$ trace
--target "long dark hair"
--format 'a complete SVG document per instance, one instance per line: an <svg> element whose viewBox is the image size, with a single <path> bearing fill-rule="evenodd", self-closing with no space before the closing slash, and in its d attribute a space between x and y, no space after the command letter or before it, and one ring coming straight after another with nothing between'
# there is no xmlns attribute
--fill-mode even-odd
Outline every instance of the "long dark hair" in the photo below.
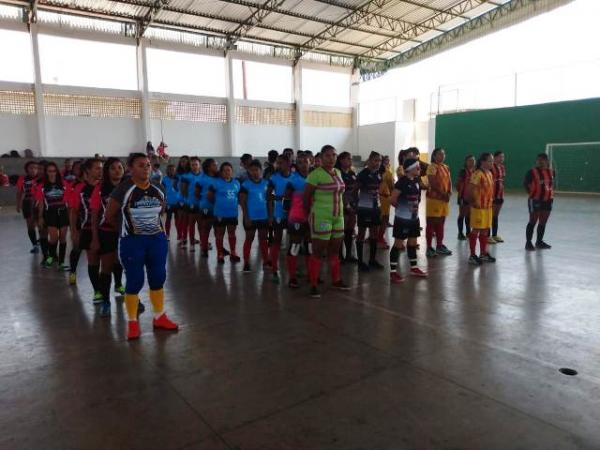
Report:
<svg viewBox="0 0 600 450"><path fill-rule="evenodd" d="M484 161L493 156L492 155L492 154L488 152L483 152L485 153L481 153L477 161L477 166L476 164L477 169L481 169L481 166L483 162Z"/></svg>
<svg viewBox="0 0 600 450"><path fill-rule="evenodd" d="M99 163L103 164L103 161L99 158L88 158L82 163L81 168L82 172L84 173L88 173L94 165L94 164Z"/></svg>
<svg viewBox="0 0 600 450"><path fill-rule="evenodd" d="M110 178L109 172L112 165L118 162L118 163L122 164L122 162L119 158L113 157L109 157L105 162L103 166L103 184L108 185L106 186L112 185Z"/></svg>
<svg viewBox="0 0 600 450"><path fill-rule="evenodd" d="M181 156L178 162L176 172L178 174L182 174L186 173L190 171L190 160L189 156L185 155L184 155L182 156ZM188 164L186 168L183 167L182 162L185 160Z"/></svg>
<svg viewBox="0 0 600 450"><path fill-rule="evenodd" d="M215 159L213 158L206 158L202 163L202 172L208 175L210 174L208 172L210 167L215 161Z"/></svg>
<svg viewBox="0 0 600 450"><path fill-rule="evenodd" d="M335 168L342 170L341 165L341 161L349 157L351 158L351 154L349 152L345 151L342 151L337 157L335 165Z"/></svg>
<svg viewBox="0 0 600 450"><path fill-rule="evenodd" d="M51 161L45 165L44 170L44 184L49 183L50 183L50 181L48 177L48 168L50 167L54 167L56 171L56 178L54 184L62 185L63 180L61 175L60 170L55 162Z"/></svg>

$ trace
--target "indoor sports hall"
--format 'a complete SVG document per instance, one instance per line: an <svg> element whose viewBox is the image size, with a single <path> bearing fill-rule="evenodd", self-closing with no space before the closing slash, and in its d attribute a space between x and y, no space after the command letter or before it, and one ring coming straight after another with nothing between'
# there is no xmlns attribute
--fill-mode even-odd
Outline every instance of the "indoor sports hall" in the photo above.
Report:
<svg viewBox="0 0 600 450"><path fill-rule="evenodd" d="M600 449L600 0L0 0L0 449L184 449L219 450Z"/></svg>

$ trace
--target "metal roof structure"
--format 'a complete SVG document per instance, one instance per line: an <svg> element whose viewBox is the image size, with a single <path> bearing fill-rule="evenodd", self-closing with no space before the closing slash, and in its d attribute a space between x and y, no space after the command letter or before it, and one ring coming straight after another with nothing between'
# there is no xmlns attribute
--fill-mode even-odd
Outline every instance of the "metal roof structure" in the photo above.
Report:
<svg viewBox="0 0 600 450"><path fill-rule="evenodd" d="M27 19L35 21L39 11L48 11L120 21L130 25L127 32L141 38L151 29L187 31L204 35L218 47L233 49L245 43L253 43L280 46L287 57L300 58L309 53L338 57L344 66L352 64L364 73L381 73L390 68L476 29L527 7L535 9L537 4L564 3L570 0L30 0L4 0L0 2L23 6Z"/></svg>

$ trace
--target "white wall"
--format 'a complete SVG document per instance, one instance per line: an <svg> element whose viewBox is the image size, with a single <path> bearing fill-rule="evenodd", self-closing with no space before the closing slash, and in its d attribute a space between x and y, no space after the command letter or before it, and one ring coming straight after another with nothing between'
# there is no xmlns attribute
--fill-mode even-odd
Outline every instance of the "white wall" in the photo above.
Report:
<svg viewBox="0 0 600 450"><path fill-rule="evenodd" d="M386 154L390 154L395 151L396 122L388 122L386 123L375 124L362 126L358 128L358 150L356 153L364 159L366 159L371 151L375 151L382 152Z"/></svg>
<svg viewBox="0 0 600 450"><path fill-rule="evenodd" d="M295 128L292 126L267 126L247 125L238 123L236 126L236 150L234 156L240 156L244 153L249 153L256 156L265 156L269 150L274 149L280 151L284 148L288 147L295 148L295 140L294 136Z"/></svg>
<svg viewBox="0 0 600 450"><path fill-rule="evenodd" d="M303 127L302 146L304 150L310 150L314 153L318 152L325 144L333 145L339 153L343 151L354 153L356 149L354 134L354 130L351 128L336 128L314 127Z"/></svg>
<svg viewBox="0 0 600 450"><path fill-rule="evenodd" d="M226 124L218 123L212 123L165 120L162 121L162 133L161 133L161 120L151 120L151 139L156 148L162 139L168 144L168 153L172 156L190 155L201 156L228 156L227 129Z"/></svg>
<svg viewBox="0 0 600 450"><path fill-rule="evenodd" d="M90 155L98 153L108 156L123 156L135 151L145 151L145 146L141 132L140 119L112 118L62 117L46 116L47 156L67 156Z"/></svg>
<svg viewBox="0 0 600 450"><path fill-rule="evenodd" d="M0 114L0 155L13 150L21 151L27 148L32 149L34 154L39 153L39 148L36 117L35 115L20 115Z"/></svg>

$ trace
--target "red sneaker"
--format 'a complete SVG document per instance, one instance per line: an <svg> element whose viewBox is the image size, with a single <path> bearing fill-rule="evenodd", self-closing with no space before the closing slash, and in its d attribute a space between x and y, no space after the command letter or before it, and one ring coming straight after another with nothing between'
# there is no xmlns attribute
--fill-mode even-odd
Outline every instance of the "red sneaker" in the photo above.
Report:
<svg viewBox="0 0 600 450"><path fill-rule="evenodd" d="M390 275L390 282L394 284L399 284L403 282L404 280L404 279L401 275L396 272L391 272Z"/></svg>
<svg viewBox="0 0 600 450"><path fill-rule="evenodd" d="M174 330L178 330L178 325L173 322L169 319L165 313L163 313L158 319L154 319L153 322L153 327L156 329Z"/></svg>
<svg viewBox="0 0 600 450"><path fill-rule="evenodd" d="M127 339L130 340L134 340L139 338L140 336L140 329L139 322L137 321L128 321L128 328Z"/></svg>
<svg viewBox="0 0 600 450"><path fill-rule="evenodd" d="M410 273L412 276L421 277L426 277L428 276L427 272L424 271L417 267L415 267L410 269Z"/></svg>

